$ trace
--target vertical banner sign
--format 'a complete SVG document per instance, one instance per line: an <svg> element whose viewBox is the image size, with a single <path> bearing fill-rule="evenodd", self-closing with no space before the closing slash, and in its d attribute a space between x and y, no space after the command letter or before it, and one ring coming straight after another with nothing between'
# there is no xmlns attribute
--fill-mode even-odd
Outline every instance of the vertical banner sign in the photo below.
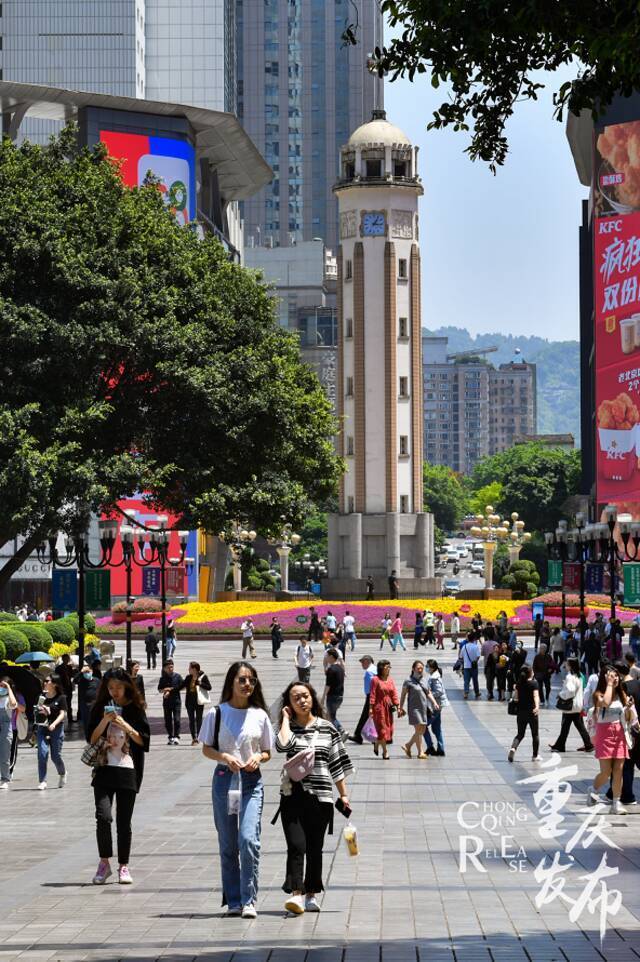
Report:
<svg viewBox="0 0 640 962"><path fill-rule="evenodd" d="M548 586L560 586L562 582L562 562L558 560L548 560L548 571L547 582Z"/></svg>
<svg viewBox="0 0 640 962"><path fill-rule="evenodd" d="M171 567L167 568L166 573L166 591L167 595L184 595L184 585L185 571L184 567L180 566L175 568Z"/></svg>
<svg viewBox="0 0 640 962"><path fill-rule="evenodd" d="M624 580L624 603L632 605L640 605L640 563L625 563L623 566Z"/></svg>
<svg viewBox="0 0 640 962"><path fill-rule="evenodd" d="M104 610L110 609L111 605L111 572L107 569L101 570L90 570L85 573L85 603L87 609Z"/></svg>
<svg viewBox="0 0 640 962"><path fill-rule="evenodd" d="M160 569L153 567L142 568L142 594L148 596L158 596L160 592Z"/></svg>
<svg viewBox="0 0 640 962"><path fill-rule="evenodd" d="M60 569L54 568L52 575L52 606L53 610L74 611L77 609L78 588L77 581L77 569Z"/></svg>
<svg viewBox="0 0 640 962"><path fill-rule="evenodd" d="M604 592L604 565L600 563L590 563L586 565L585 578L585 590L589 593L598 594Z"/></svg>
<svg viewBox="0 0 640 962"><path fill-rule="evenodd" d="M562 584L563 588L571 590L579 590L580 586L580 565L576 563L564 563L563 568Z"/></svg>

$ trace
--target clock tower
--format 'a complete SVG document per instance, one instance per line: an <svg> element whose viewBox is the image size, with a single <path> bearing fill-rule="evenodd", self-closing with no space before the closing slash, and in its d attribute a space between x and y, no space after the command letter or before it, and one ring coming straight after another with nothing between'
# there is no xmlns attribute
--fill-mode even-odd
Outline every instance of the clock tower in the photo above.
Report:
<svg viewBox="0 0 640 962"><path fill-rule="evenodd" d="M388 597L388 578L395 572L402 595L427 596L440 589L440 580L434 578L433 516L423 511L422 469L423 455L423 411L418 200L424 191L417 170L417 148L412 146L405 134L387 120L384 110L374 110L372 120L358 128L341 151L340 178L333 188L339 203L340 245L338 252L338 352L337 399L341 428L338 445L347 467L340 486L339 513L329 517L328 579L323 583L323 594L335 597L363 596L367 577L373 576L377 597Z"/></svg>

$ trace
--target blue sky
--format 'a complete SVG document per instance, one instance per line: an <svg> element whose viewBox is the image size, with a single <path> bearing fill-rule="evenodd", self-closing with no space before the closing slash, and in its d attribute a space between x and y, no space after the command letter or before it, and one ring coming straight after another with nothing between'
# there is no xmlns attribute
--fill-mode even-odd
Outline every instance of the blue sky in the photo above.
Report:
<svg viewBox="0 0 640 962"><path fill-rule="evenodd" d="M588 192L579 184L563 126L552 117L552 91L574 73L567 70L541 78L550 83L538 102L520 104L508 127L510 151L507 161L494 178L485 163L471 162L464 152L469 135L450 131L425 131L434 107L443 101L442 88L434 92L428 79L402 80L385 84L385 103L388 119L399 126L420 149L419 166L425 189L421 204L420 244L423 263L423 325L432 328L450 324L478 332L536 334L554 340L578 338L578 233L581 200Z"/></svg>

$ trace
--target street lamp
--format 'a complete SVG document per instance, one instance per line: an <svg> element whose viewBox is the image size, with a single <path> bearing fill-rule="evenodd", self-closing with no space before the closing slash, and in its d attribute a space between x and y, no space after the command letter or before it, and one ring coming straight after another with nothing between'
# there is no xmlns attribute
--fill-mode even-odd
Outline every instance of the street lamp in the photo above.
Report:
<svg viewBox="0 0 640 962"><path fill-rule="evenodd" d="M292 547L296 546L302 541L301 536L291 530L290 526L285 524L282 528L278 536L272 543L276 545L276 549L280 560L280 579L281 577L280 589L283 593L289 591L289 557Z"/></svg>
<svg viewBox="0 0 640 962"><path fill-rule="evenodd" d="M228 544L231 554L232 562L234 591L239 592L242 590L242 575L241 562L243 549L253 543L257 537L257 532L249 529L238 522L234 520L226 531L224 530L219 533L220 540Z"/></svg>
<svg viewBox="0 0 640 962"><path fill-rule="evenodd" d="M511 515L512 525L510 530L508 522L495 513L492 505L486 505L486 514L477 516L478 524L473 526L470 531L471 535L482 540L484 552L485 580L485 590L493 589L493 557L498 544L508 542L510 562L512 563L518 559L522 545L530 539L531 535L524 531L524 522L519 520L519 515L515 512Z"/></svg>

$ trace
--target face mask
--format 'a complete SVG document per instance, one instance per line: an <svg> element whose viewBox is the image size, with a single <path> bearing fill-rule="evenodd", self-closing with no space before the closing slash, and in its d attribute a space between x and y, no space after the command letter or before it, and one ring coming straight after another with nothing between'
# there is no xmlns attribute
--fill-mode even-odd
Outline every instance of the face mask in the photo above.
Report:
<svg viewBox="0 0 640 962"><path fill-rule="evenodd" d="M84 678L88 680L92 678L92 673L90 672L82 672L83 678Z"/></svg>
<svg viewBox="0 0 640 962"><path fill-rule="evenodd" d="M0 697L4 697L8 695L8 689L4 687L0 687Z"/></svg>

